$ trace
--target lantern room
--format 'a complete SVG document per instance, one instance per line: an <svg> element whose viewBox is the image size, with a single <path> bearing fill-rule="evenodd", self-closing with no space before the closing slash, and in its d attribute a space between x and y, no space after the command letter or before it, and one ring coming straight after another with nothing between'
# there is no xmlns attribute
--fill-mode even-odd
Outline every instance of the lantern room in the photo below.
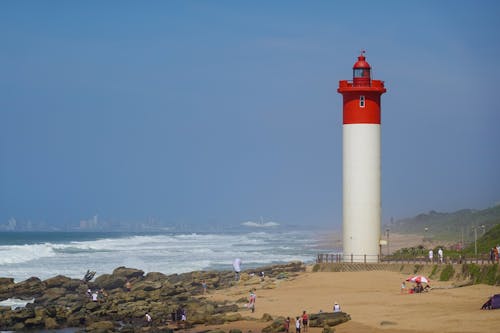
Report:
<svg viewBox="0 0 500 333"><path fill-rule="evenodd" d="M371 77L370 73L371 69L370 64L366 62L364 54L366 52L364 51L363 50L360 56L358 56L358 61L354 64L353 69L353 86L370 86L371 84Z"/></svg>

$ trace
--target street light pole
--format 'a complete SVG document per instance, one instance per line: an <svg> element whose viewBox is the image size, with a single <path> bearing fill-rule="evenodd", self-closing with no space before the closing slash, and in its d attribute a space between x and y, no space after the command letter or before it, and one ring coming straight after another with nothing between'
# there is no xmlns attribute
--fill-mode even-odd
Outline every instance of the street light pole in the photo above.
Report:
<svg viewBox="0 0 500 333"><path fill-rule="evenodd" d="M389 234L390 229L388 228L386 228L387 242L387 253L388 251L387 255L390 255L390 249Z"/></svg>
<svg viewBox="0 0 500 333"><path fill-rule="evenodd" d="M475 255L477 258L477 227L473 227L474 231L474 241Z"/></svg>
<svg viewBox="0 0 500 333"><path fill-rule="evenodd" d="M482 226L473 226L474 232L474 241L475 255L477 258L477 229L478 227L482 228L483 232L483 236L485 232L485 225L480 225Z"/></svg>

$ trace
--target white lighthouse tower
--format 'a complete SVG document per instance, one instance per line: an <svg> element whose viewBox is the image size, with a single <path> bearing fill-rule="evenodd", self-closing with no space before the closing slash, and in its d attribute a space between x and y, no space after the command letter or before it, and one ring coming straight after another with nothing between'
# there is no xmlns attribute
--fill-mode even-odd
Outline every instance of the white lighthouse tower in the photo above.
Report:
<svg viewBox="0 0 500 333"><path fill-rule="evenodd" d="M365 61L364 50L353 67L353 81L343 80L339 81L338 92L343 95L343 251L344 261L365 262L378 262L381 222L381 119L380 99L382 94L386 92L383 81L371 79L371 66Z"/></svg>

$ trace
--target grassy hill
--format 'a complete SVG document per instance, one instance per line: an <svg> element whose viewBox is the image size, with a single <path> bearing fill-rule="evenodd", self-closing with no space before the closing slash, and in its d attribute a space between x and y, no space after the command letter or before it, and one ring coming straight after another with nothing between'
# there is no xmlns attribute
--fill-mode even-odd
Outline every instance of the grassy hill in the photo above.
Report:
<svg viewBox="0 0 500 333"><path fill-rule="evenodd" d="M474 227L477 227L477 235L478 239L484 235L494 227L500 225L500 204L492 207L482 210L465 209L450 213L443 213L432 211L426 214L421 214L414 217L398 220L389 225L391 232L406 234L417 234L429 239L455 241L459 242L463 239L466 244L474 241ZM484 225L484 228L480 227Z"/></svg>
<svg viewBox="0 0 500 333"><path fill-rule="evenodd" d="M478 253L489 253L490 248L497 246L500 242L500 224L496 224L482 236L477 240L477 247ZM465 250L464 252L469 253L474 253L474 245L472 242Z"/></svg>

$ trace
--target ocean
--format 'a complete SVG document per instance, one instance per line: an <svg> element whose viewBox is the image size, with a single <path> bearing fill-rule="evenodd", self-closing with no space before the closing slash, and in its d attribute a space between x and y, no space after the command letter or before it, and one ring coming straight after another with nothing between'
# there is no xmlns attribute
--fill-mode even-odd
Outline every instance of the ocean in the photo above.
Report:
<svg viewBox="0 0 500 333"><path fill-rule="evenodd" d="M111 272L119 266L141 269L146 272L161 272L166 274L181 273L199 270L231 270L233 258L241 257L243 270L256 267L293 261L314 262L317 253L327 252L332 254L335 250L324 246L319 233L310 231L302 231L270 230L266 229L247 232L221 233L128 233L96 232L0 232L0 277L10 277L19 282L33 276L38 277L43 280L58 275L63 275L73 278L82 278L88 270L95 271L97 276Z"/></svg>

